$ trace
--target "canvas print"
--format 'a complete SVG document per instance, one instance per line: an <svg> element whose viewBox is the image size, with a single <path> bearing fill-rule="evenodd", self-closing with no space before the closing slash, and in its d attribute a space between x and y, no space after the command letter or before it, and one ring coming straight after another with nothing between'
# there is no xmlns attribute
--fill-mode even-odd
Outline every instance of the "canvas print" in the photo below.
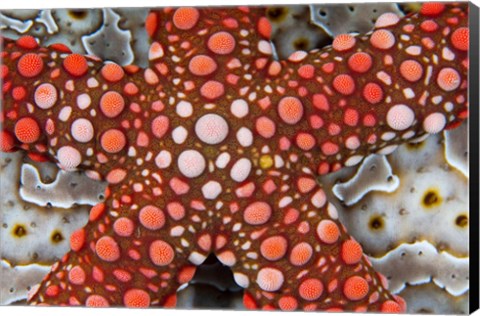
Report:
<svg viewBox="0 0 480 316"><path fill-rule="evenodd" d="M242 6L16 10L0 10L1 52L1 157L0 304L105 307L219 308L230 309L459 314L468 313L469 275L468 133L469 3L425 3L308 4L287 6Z"/></svg>

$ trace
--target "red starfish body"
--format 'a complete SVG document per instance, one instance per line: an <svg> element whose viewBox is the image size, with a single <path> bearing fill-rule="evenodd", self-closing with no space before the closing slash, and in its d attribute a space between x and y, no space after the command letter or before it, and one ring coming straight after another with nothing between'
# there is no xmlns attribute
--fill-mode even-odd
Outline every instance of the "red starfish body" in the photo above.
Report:
<svg viewBox="0 0 480 316"><path fill-rule="evenodd" d="M420 13L400 19L390 16L378 22L378 27L367 36L338 35L331 47L306 53L297 51L286 61L274 61L269 41L270 27L261 7L160 9L149 14L145 27L152 38L149 68L125 67L74 54L61 44L42 49L33 38L3 39L2 66L2 151L25 149L34 157L52 157L62 169L86 169L89 175L109 182L105 202L92 207L88 225L71 236L71 251L56 264L28 300L34 304L147 307L151 305L174 306L177 287L193 278L196 267L212 252L233 271L236 282L246 289L244 299L246 307L267 309L342 310L399 312L406 309L402 299L388 293L386 279L374 271L357 242L347 234L332 204L328 202L317 176L360 162L363 157L374 152L388 153L401 143L460 124L467 116L468 31L466 5L429 4L424 5Z"/></svg>

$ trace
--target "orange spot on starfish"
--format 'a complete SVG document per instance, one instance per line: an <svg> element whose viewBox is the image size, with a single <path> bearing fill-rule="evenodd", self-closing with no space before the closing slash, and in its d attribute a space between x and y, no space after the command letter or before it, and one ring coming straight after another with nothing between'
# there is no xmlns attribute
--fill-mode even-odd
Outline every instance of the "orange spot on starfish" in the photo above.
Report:
<svg viewBox="0 0 480 316"><path fill-rule="evenodd" d="M44 65L42 58L37 54L33 53L29 53L24 55L18 60L17 67L19 73L23 76L27 78L31 78L36 76L40 74L42 72Z"/></svg>
<svg viewBox="0 0 480 316"><path fill-rule="evenodd" d="M211 35L207 43L208 48L213 52L220 55L226 55L232 53L235 48L236 43L234 37L229 33L224 31L220 31Z"/></svg>
<svg viewBox="0 0 480 316"><path fill-rule="evenodd" d="M123 297L123 301L125 306L127 307L134 308L142 308L149 307L150 305L150 297L148 293L143 290L139 289L131 289L127 291L126 291Z"/></svg>
<svg viewBox="0 0 480 316"><path fill-rule="evenodd" d="M115 118L124 110L125 104L124 98L118 92L112 91L108 91L104 93L100 100L100 109L104 115L110 118Z"/></svg>
<svg viewBox="0 0 480 316"><path fill-rule="evenodd" d="M317 232L319 239L325 243L330 244L331 244L336 242L340 236L340 231L336 223L330 220L326 219L321 221L320 222L317 227Z"/></svg>
<svg viewBox="0 0 480 316"><path fill-rule="evenodd" d="M188 7L184 7L176 10L174 15L173 16L173 23L174 23L176 27L182 30L188 30L194 27L198 21L199 17L199 12L196 8Z"/></svg>
<svg viewBox="0 0 480 316"><path fill-rule="evenodd" d="M371 69L372 63L372 57L367 53L361 52L357 52L350 56L348 60L348 64L350 68L354 71L360 73L364 73Z"/></svg>
<svg viewBox="0 0 480 316"><path fill-rule="evenodd" d="M83 75L87 72L88 68L87 62L84 56L77 54L70 54L64 59L63 64L65 70L73 76L79 77Z"/></svg>
<svg viewBox="0 0 480 316"><path fill-rule="evenodd" d="M19 141L26 144L30 144L35 142L39 139L41 134L40 129L37 122L32 118L28 117L24 117L17 121L15 125L15 135Z"/></svg>
<svg viewBox="0 0 480 316"><path fill-rule="evenodd" d="M313 301L319 299L323 292L323 285L321 281L317 279L313 278L304 281L300 284L299 289L299 293L302 298L309 301Z"/></svg>
<svg viewBox="0 0 480 316"><path fill-rule="evenodd" d="M287 249L287 241L284 237L280 236L273 236L264 240L261 244L260 249L262 256L269 260L274 261L281 259L286 253Z"/></svg>
<svg viewBox="0 0 480 316"><path fill-rule="evenodd" d="M113 63L108 63L103 66L101 70L102 77L106 80L113 83L120 81L124 76L124 71L122 67L117 64Z"/></svg>
<svg viewBox="0 0 480 316"><path fill-rule="evenodd" d="M139 216L140 223L146 228L152 230L157 230L161 228L165 225L165 216L162 210L159 209L159 208L152 205L148 205L143 207L140 211Z"/></svg>
<svg viewBox="0 0 480 316"><path fill-rule="evenodd" d="M169 264L173 261L174 257L174 251L172 247L166 242L162 240L156 240L150 244L149 251L149 256L153 263L158 266L165 266Z"/></svg>
<svg viewBox="0 0 480 316"><path fill-rule="evenodd" d="M98 256L103 260L109 262L113 262L119 259L120 257L120 250L119 246L115 240L111 237L107 236L103 236L105 237L102 237L96 242L95 247L95 251Z"/></svg>
<svg viewBox="0 0 480 316"><path fill-rule="evenodd" d="M469 29L466 27L462 27L457 29L452 33L451 38L452 45L456 48L462 51L467 51L469 47Z"/></svg>
<svg viewBox="0 0 480 316"><path fill-rule="evenodd" d="M192 74L199 76L205 76L210 74L214 72L217 68L217 64L211 57L204 55L198 55L193 57L190 61L189 65L189 69Z"/></svg>
<svg viewBox="0 0 480 316"><path fill-rule="evenodd" d="M347 279L343 287L343 292L344 294L349 300L356 301L363 299L368 293L369 291L369 287L368 283L364 278L357 276L352 276Z"/></svg>
<svg viewBox="0 0 480 316"><path fill-rule="evenodd" d="M247 206L244 212L244 218L245 222L251 225L258 225L266 223L270 219L272 212L271 206L264 202L254 202Z"/></svg>
<svg viewBox="0 0 480 316"><path fill-rule="evenodd" d="M341 251L341 257L344 262L349 265L358 263L361 259L363 255L363 251L361 245L357 242L354 240L347 240L342 244Z"/></svg>
<svg viewBox="0 0 480 316"><path fill-rule="evenodd" d="M121 151L126 145L126 139L125 134L121 131L117 129L111 129L109 130L108 130L102 135L100 140L102 148L108 153L117 153Z"/></svg>

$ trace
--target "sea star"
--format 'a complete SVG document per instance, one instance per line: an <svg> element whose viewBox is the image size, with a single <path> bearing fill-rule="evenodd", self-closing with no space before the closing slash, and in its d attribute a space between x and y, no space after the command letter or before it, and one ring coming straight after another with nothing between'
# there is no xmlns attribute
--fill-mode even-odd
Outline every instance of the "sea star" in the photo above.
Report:
<svg viewBox="0 0 480 316"><path fill-rule="evenodd" d="M425 4L419 13L401 19L388 13L380 18L373 33L365 36L339 35L330 48L292 54L287 61L274 61L269 40L271 28L262 8L167 8L150 12L145 26L152 39L149 69L100 62L96 57L73 54L61 43L41 49L34 38L3 39L1 75L3 104L1 150L26 149L34 159L53 158L64 170L84 169L92 177L107 180L106 201L91 208L88 226L71 235L71 251L52 267L51 273L32 291L29 300L33 304L146 307L151 305L174 306L177 287L193 278L195 268L212 252L233 271L236 282L245 288L244 302L247 308L400 312L406 308L402 299L388 293L386 279L374 271L362 251L361 245L346 233L316 176L356 164L371 152L390 153L399 143L459 125L467 116L468 31L466 5Z"/></svg>

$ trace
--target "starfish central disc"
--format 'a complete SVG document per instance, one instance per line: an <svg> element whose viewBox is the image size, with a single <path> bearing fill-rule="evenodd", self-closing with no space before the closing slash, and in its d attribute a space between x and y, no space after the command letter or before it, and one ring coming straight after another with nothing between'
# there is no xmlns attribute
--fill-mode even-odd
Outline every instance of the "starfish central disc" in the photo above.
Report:
<svg viewBox="0 0 480 316"><path fill-rule="evenodd" d="M197 136L204 142L211 145L218 144L222 142L227 136L229 131L228 125L225 119L219 115L215 114L208 114L201 117L197 122L195 126L195 131Z"/></svg>

